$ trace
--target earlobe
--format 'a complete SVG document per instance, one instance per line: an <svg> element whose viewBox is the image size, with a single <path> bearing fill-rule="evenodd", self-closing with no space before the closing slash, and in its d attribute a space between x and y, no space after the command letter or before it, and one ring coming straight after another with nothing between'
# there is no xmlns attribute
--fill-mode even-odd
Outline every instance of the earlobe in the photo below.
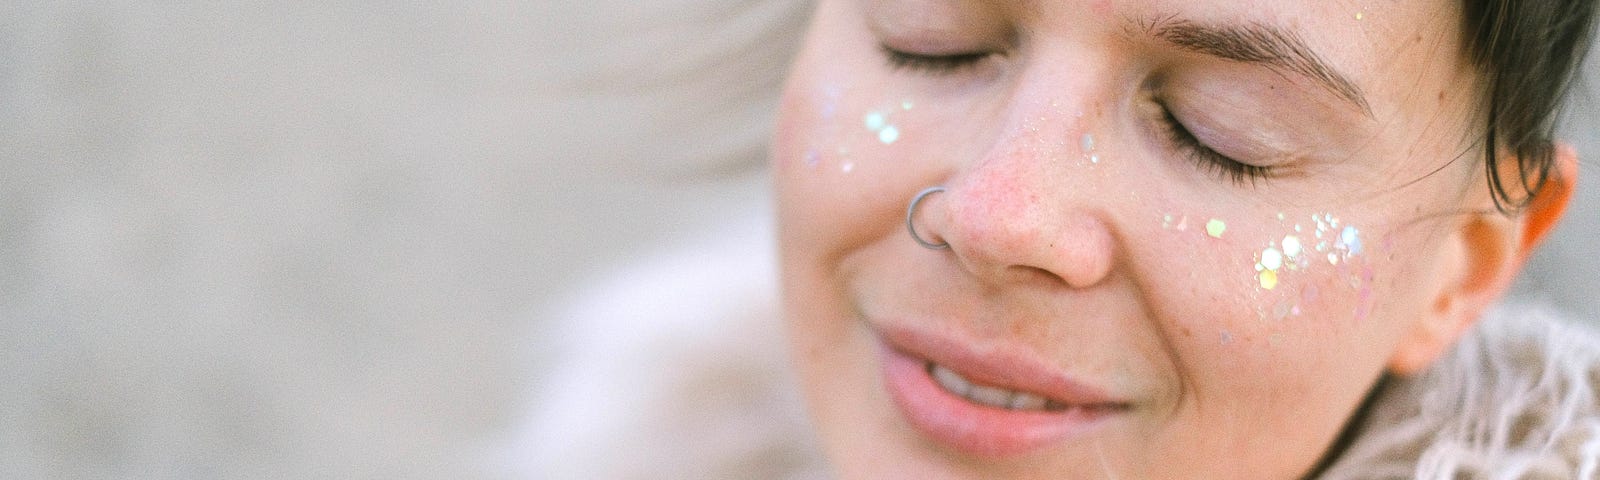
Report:
<svg viewBox="0 0 1600 480"><path fill-rule="evenodd" d="M1455 226L1441 254L1443 280L1431 304L1401 341L1388 364L1389 371L1399 375L1411 375L1426 369L1458 339L1509 287L1516 274L1538 245L1559 221L1570 199L1577 176L1576 152L1568 144L1557 144L1552 170L1536 197L1515 217L1494 213L1473 215Z"/></svg>

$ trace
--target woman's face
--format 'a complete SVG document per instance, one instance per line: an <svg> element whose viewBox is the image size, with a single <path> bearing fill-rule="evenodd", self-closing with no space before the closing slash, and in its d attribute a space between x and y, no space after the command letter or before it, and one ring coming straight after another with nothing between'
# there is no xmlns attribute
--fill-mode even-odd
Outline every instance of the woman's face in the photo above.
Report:
<svg viewBox="0 0 1600 480"><path fill-rule="evenodd" d="M1460 59L1459 13L1451 2L1116 1L823 0L786 90L773 156L779 195L786 314L809 400L829 455L847 478L1291 478L1306 473L1327 450L1381 372L1397 363L1418 318L1446 309L1437 293L1459 271L1459 212L1484 200L1468 137L1474 77ZM919 202L912 218L921 237L949 249L919 247L905 228L908 205L919 190L946 186Z"/></svg>

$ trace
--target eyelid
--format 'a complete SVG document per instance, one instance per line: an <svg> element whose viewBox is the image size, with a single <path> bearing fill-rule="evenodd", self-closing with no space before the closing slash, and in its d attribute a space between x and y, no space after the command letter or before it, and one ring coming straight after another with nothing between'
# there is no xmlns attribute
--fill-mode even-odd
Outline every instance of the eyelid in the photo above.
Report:
<svg viewBox="0 0 1600 480"><path fill-rule="evenodd" d="M978 65L984 59L995 54L991 52L965 52L946 54L930 54L906 51L892 47L882 42L879 46L891 68L897 70L909 70L939 75L950 74Z"/></svg>
<svg viewBox="0 0 1600 480"><path fill-rule="evenodd" d="M1167 140L1199 168L1212 172L1241 186L1248 182L1252 186L1259 180L1273 179L1276 169L1272 166L1264 166L1241 162L1218 152L1196 137L1183 122L1179 120L1165 102L1157 101L1162 117L1159 121L1167 136Z"/></svg>

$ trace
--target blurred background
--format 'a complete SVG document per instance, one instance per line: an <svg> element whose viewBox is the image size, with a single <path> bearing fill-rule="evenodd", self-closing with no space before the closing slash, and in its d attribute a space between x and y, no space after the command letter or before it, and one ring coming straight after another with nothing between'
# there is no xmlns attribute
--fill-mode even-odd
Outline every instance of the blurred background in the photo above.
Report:
<svg viewBox="0 0 1600 480"><path fill-rule="evenodd" d="M543 333L546 306L662 245L715 228L730 212L764 208L767 202L762 159L783 71L810 6L798 0L607 2L245 2L7 2L0 15L0 478L476 478L477 455L526 410L561 339ZM1591 159L1570 217L1519 284L1519 295L1554 303L1582 319L1600 318L1600 259L1593 240L1600 231L1600 173ZM1593 80L1581 90L1566 131L1586 159L1600 158Z"/></svg>

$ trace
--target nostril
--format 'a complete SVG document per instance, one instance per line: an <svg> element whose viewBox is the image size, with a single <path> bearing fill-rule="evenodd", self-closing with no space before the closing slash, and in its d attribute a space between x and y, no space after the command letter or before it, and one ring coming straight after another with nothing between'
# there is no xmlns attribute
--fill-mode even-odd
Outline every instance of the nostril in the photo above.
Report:
<svg viewBox="0 0 1600 480"><path fill-rule="evenodd" d="M1038 283L1050 286L1057 286L1066 287L1071 285L1066 279L1047 269L1038 267L1023 265L1013 265L1010 270L1015 277L1020 281L1024 283Z"/></svg>

